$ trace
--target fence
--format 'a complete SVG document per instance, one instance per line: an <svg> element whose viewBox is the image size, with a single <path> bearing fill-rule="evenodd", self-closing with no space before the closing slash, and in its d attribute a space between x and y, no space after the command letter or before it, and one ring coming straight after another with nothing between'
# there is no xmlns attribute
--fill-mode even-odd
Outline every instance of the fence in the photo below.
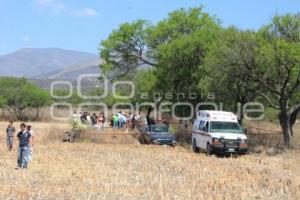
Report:
<svg viewBox="0 0 300 200"><path fill-rule="evenodd" d="M248 142L249 146L256 146L260 145L270 147L278 146L283 144L283 139L282 132L278 130L271 130L260 128L254 127L252 126L248 126L247 129L247 134Z"/></svg>

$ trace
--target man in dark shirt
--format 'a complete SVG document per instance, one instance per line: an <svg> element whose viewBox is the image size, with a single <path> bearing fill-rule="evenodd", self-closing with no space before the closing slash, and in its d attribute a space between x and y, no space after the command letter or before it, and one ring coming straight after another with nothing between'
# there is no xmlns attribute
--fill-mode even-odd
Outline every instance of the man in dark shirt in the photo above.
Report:
<svg viewBox="0 0 300 200"><path fill-rule="evenodd" d="M23 122L20 126L21 131L17 134L17 136L19 140L19 144L18 159L17 164L18 162L18 168L27 168L29 159L29 155L31 140L31 133L27 131L26 130L26 126Z"/></svg>
<svg viewBox="0 0 300 200"><path fill-rule="evenodd" d="M14 128L13 123L14 122L10 121L8 126L6 130L7 136L7 146L9 151L11 151L13 147L13 143L15 131L15 126Z"/></svg>

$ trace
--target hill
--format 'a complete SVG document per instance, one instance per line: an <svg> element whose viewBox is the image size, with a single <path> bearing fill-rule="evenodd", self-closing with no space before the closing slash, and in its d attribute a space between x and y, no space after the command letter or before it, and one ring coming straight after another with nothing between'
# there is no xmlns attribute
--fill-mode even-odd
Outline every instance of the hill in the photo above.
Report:
<svg viewBox="0 0 300 200"><path fill-rule="evenodd" d="M12 53L0 56L0 76L4 76L23 77L30 78L35 77L42 74L59 71L66 68L70 66L81 65L92 62L98 59L98 56L93 54L82 52L67 50L56 48L25 48Z"/></svg>
<svg viewBox="0 0 300 200"><path fill-rule="evenodd" d="M83 74L91 74L95 73L99 74L100 72L100 68L99 66L101 62L100 60L95 60L72 66L67 67L63 69L54 71L39 75L34 77L34 79L40 79L45 80L52 79L69 80L78 79L76 78Z"/></svg>

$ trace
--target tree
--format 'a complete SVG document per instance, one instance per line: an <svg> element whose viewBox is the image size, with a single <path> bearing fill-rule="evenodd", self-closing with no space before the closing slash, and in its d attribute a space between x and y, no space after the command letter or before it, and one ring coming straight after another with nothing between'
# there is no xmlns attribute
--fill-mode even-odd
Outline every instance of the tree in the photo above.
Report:
<svg viewBox="0 0 300 200"><path fill-rule="evenodd" d="M160 22L156 25L150 26L148 22L141 20L136 21L130 24L127 23L120 26L120 28L112 32L108 39L102 41L100 51L101 57L106 61L102 67L104 71L111 70L117 70L122 74L126 74L134 72L140 65L146 64L154 67L158 81L155 87L158 92L170 92L175 96L179 93L184 93L185 98L179 100L173 97L172 101L185 101L195 103L199 102L200 98L191 100L187 94L194 92L200 93L197 86L201 75L199 70L202 63L211 43L217 38L220 27L218 20L211 16L207 13L203 12L202 7L188 9L179 9L169 14L168 18Z"/></svg>
<svg viewBox="0 0 300 200"><path fill-rule="evenodd" d="M151 118L150 116L155 106L160 103L160 99L155 99L154 94L156 90L155 86L156 86L157 79L155 73L154 74L155 69L143 69L145 70L140 70L137 72L133 81L135 85L135 96L133 100L134 103L150 102L154 102L154 106L148 106L147 109L146 118L148 126L149 125L154 124L154 122Z"/></svg>
<svg viewBox="0 0 300 200"><path fill-rule="evenodd" d="M221 28L217 19L211 16L207 13L203 12L202 7L199 8L187 9L180 9L170 13L168 18L158 23L156 27L152 28L151 33L150 45L153 50L153 54L157 61L156 70L157 80L156 88L162 93L170 93L174 97L170 100L173 102L183 102L190 103L195 106L198 103L202 101L202 91L198 86L199 81L205 77L201 67L208 52L211 45L218 39ZM176 113L182 117L187 116L191 109L187 106L183 106L178 108ZM193 98L189 96L196 93Z"/></svg>
<svg viewBox="0 0 300 200"><path fill-rule="evenodd" d="M268 102L270 106L279 110L279 120L283 132L285 145L289 147L293 146L293 134L292 127L295 121L296 116L300 109L300 100L299 96L300 82L300 14L293 15L289 14L284 16L275 16L272 21L272 23L262 28L259 33L259 48L257 60L257 70L252 79L256 81L260 84L261 90L260 95Z"/></svg>
<svg viewBox="0 0 300 200"><path fill-rule="evenodd" d="M22 120L24 117L22 112L26 109L35 108L39 108L49 104L51 100L49 93L45 90L41 89L32 83L28 82L25 78L20 79L16 78L0 78L0 99L2 103L2 109L8 110L14 119Z"/></svg>
<svg viewBox="0 0 300 200"><path fill-rule="evenodd" d="M253 74L256 68L255 57L255 53L257 48L256 33L251 31L240 31L233 27L223 30L222 36L211 48L205 59L204 68L205 66L206 76L200 83L200 87L209 92L214 92L217 102L223 103L228 110L233 110L234 112L238 112L239 106L243 106L248 102L253 101L257 95L257 90L259 86L256 82L251 79L251 74ZM239 121L242 125L243 119L242 108L239 113L240 115Z"/></svg>
<svg viewBox="0 0 300 200"><path fill-rule="evenodd" d="M84 102L83 101L80 97L79 97L77 93L73 91L71 97L67 99L61 99L53 98L54 101L59 102L65 102L69 103L73 105L78 105ZM69 95L69 91L65 89L57 89L53 91L53 94L58 97L62 97L67 96Z"/></svg>
<svg viewBox="0 0 300 200"><path fill-rule="evenodd" d="M154 101L153 93L154 95L155 91L155 87L157 80L156 76L154 72L156 70L152 69L145 69L137 71L137 72L133 80L133 82L135 85L135 96L133 100L133 102L138 103L146 101L146 102L153 101Z"/></svg>
<svg viewBox="0 0 300 200"><path fill-rule="evenodd" d="M147 30L149 26L148 22L144 20L138 20L131 23L127 23L120 25L120 27L112 32L107 39L102 41L100 45L100 54L105 63L101 65L101 69L106 73L112 70L116 70L117 74L114 73L114 77L119 77L123 75L127 75L132 72L138 67L145 64L150 65L156 65L146 58L147 54L147 44L146 39L148 34Z"/></svg>

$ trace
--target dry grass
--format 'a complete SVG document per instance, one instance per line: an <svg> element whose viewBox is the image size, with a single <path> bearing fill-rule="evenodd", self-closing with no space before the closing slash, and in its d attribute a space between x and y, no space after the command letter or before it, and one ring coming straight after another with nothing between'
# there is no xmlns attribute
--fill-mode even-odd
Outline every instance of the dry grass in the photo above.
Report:
<svg viewBox="0 0 300 200"><path fill-rule="evenodd" d="M283 144L283 138L282 134L276 132L281 132L281 128L280 125L275 123L262 121L257 121L253 122L247 122L245 127L254 127L263 129L264 131L257 130L249 128L249 132L251 135L248 136L248 140L249 144L253 147L258 146L272 147L280 145L281 147ZM295 146L300 147L300 123L296 123L294 127L294 142ZM271 132L271 131L277 131L275 132ZM251 131L255 131L253 132L251 133ZM264 135L259 135L262 134Z"/></svg>
<svg viewBox="0 0 300 200"><path fill-rule="evenodd" d="M252 154L238 158L225 158L207 157L202 154L195 154L190 151L180 147L172 148L145 145L129 144L102 144L84 143L72 144L62 143L58 140L62 132L70 127L66 124L33 123L36 134L36 144L34 150L33 159L28 170L15 170L16 162L16 151L9 153L6 150L3 136L1 139L2 143L0 147L0 199L92 199L186 199L246 199L300 199L300 168L300 151L289 151L283 154L275 156L267 156L263 154ZM4 127L4 123L0 123L1 131Z"/></svg>

